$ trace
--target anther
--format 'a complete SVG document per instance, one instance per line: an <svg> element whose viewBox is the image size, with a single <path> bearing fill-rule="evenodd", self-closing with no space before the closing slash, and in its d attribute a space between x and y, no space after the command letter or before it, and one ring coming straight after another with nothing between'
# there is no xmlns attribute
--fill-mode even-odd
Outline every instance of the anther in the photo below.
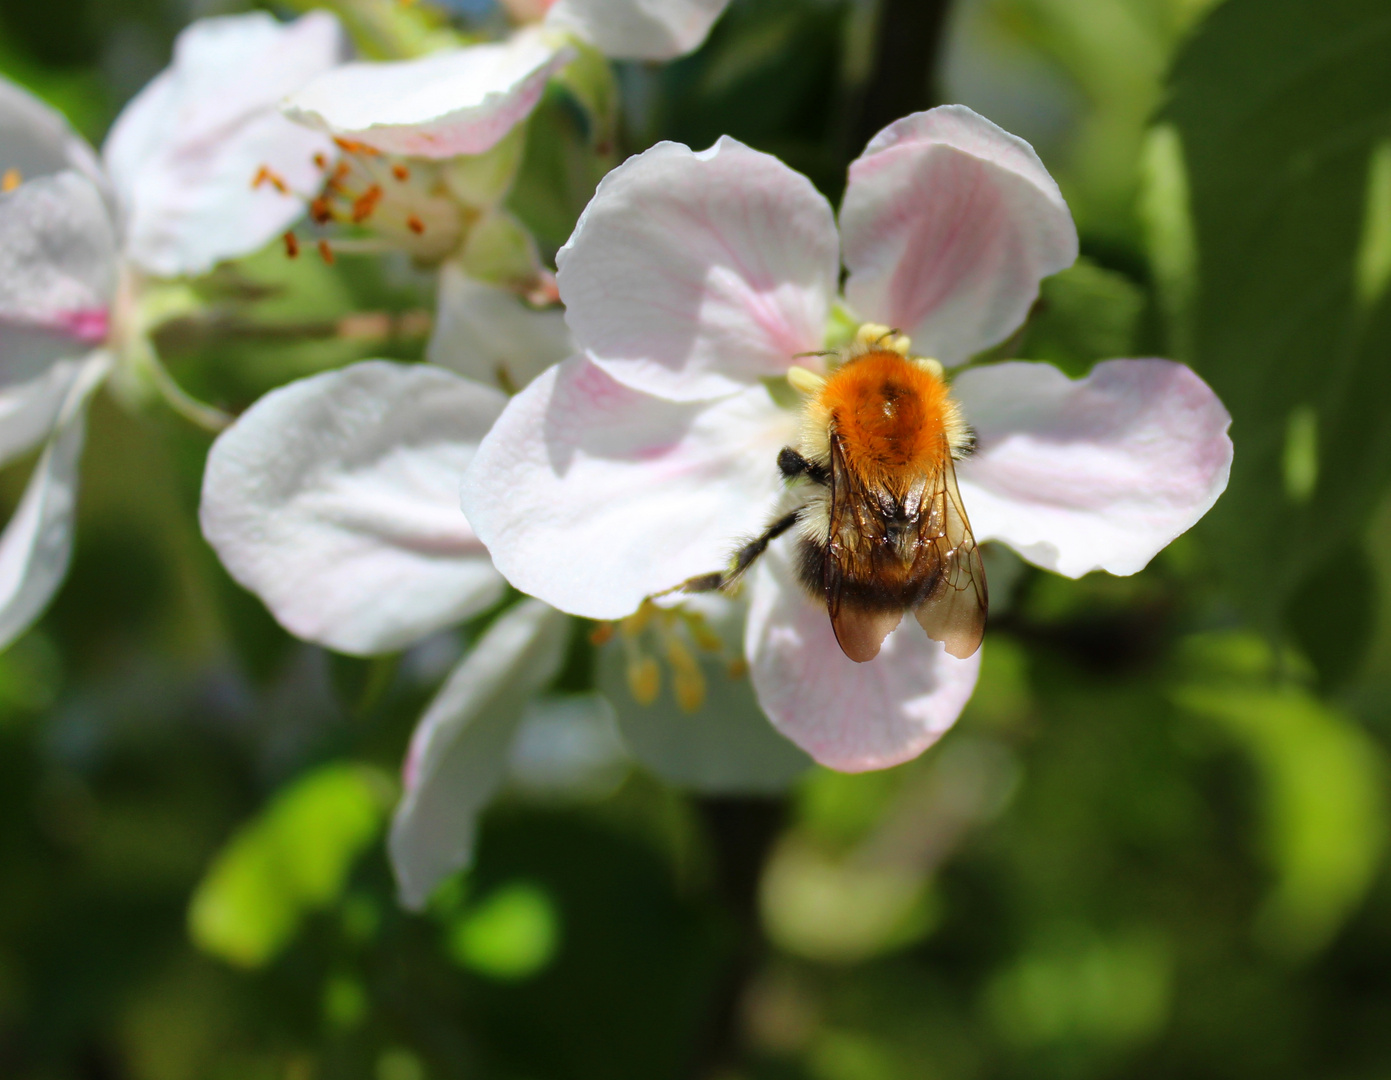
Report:
<svg viewBox="0 0 1391 1080"><path fill-rule="evenodd" d="M281 194L289 194L289 188L285 181L267 166L263 164L258 170L251 184L253 189L259 189L263 183L269 183Z"/></svg>
<svg viewBox="0 0 1391 1080"><path fill-rule="evenodd" d="M819 394L824 388L826 384L825 378L807 368L797 365L793 365L788 369L786 377L792 388L803 394L811 396Z"/></svg>
<svg viewBox="0 0 1391 1080"><path fill-rule="evenodd" d="M590 643L595 647L601 647L612 641L615 635L615 628L613 622L600 622L595 625L589 636Z"/></svg>
<svg viewBox="0 0 1391 1080"><path fill-rule="evenodd" d="M699 710L706 697L706 683L699 665L690 651L675 633L668 630L666 634L666 654L673 673L673 689L678 705L684 712L693 713Z"/></svg>
<svg viewBox="0 0 1391 1080"><path fill-rule="evenodd" d="M380 151L365 143L335 136L334 142L346 153L370 157L379 155Z"/></svg>
<svg viewBox="0 0 1391 1080"><path fill-rule="evenodd" d="M316 152L313 156L312 160L315 166L321 171L326 171L328 167L328 162L326 156L321 152Z"/></svg>
<svg viewBox="0 0 1391 1080"><path fill-rule="evenodd" d="M418 235L422 234L425 230L425 225L418 216L412 214L407 217L406 222L409 229L414 233Z"/></svg>
<svg viewBox="0 0 1391 1080"><path fill-rule="evenodd" d="M943 377L944 371L943 365L938 360L930 358L914 358L913 363L920 368L926 371L939 379Z"/></svg>
<svg viewBox="0 0 1391 1080"><path fill-rule="evenodd" d="M317 246L320 255L325 264L329 265L333 265L334 261L334 256L331 248L327 240L320 239Z"/></svg>
<svg viewBox="0 0 1391 1080"><path fill-rule="evenodd" d="M638 704L648 706L655 702L660 692L661 681L660 670L654 658L636 651L630 658L626 670L629 692Z"/></svg>
<svg viewBox="0 0 1391 1080"><path fill-rule="evenodd" d="M294 232L286 232L283 236L287 257L292 259L297 257L300 249L298 239Z"/></svg>
<svg viewBox="0 0 1391 1080"><path fill-rule="evenodd" d="M392 165L391 170L393 175L398 182L405 182L409 180L410 174L408 167L403 164L398 163Z"/></svg>
<svg viewBox="0 0 1391 1080"><path fill-rule="evenodd" d="M23 177L21 171L17 168L11 167L5 171L2 178L0 178L0 192L9 193L20 187L23 182Z"/></svg>
<svg viewBox="0 0 1391 1080"><path fill-rule="evenodd" d="M885 338L894 334L892 328L881 324L865 323L860 326L856 335L856 341L863 345L880 345Z"/></svg>
<svg viewBox="0 0 1391 1080"><path fill-rule="evenodd" d="M314 222L319 225L325 225L333 220L333 213L328 199L322 195L312 200L309 206L309 215Z"/></svg>
<svg viewBox="0 0 1391 1080"><path fill-rule="evenodd" d="M374 211L383 194L382 188L374 183L360 196L354 202L352 212L352 221L356 224L365 221Z"/></svg>

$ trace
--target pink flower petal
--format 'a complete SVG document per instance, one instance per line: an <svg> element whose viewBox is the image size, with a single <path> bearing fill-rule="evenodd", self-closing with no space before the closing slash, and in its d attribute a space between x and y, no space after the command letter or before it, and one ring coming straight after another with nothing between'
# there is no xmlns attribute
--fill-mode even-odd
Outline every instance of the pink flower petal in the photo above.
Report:
<svg viewBox="0 0 1391 1080"><path fill-rule="evenodd" d="M955 379L953 390L978 438L976 454L956 466L963 500L977 540L1000 539L1036 564L1073 578L1099 568L1123 576L1141 570L1159 551L1203 516L1226 487L1233 451L1227 432L1231 417L1211 389L1187 367L1167 360L1113 360L1097 365L1086 379L1074 382L1048 364L1013 362L968 369Z"/></svg>
<svg viewBox="0 0 1391 1080"><path fill-rule="evenodd" d="M536 106L549 78L574 57L574 49L546 34L534 31L515 34L506 42L445 50L407 61L349 63L323 75L290 97L284 108L290 118L330 134L359 141L387 153L435 159L483 153L492 148Z"/></svg>
<svg viewBox="0 0 1391 1080"><path fill-rule="evenodd" d="M858 664L845 656L836 641L825 606L812 600L793 579L789 543L778 543L759 562L753 584L745 643L757 698L774 726L821 764L848 773L889 767L916 757L935 742L955 721L975 688L981 651L962 661L947 654L942 645L929 639L910 614L885 640L876 659Z"/></svg>
<svg viewBox="0 0 1391 1080"><path fill-rule="evenodd" d="M711 403L684 404L653 397L620 384L586 359L573 358L539 376L510 402L480 448L461 485L465 513L494 557L495 565L516 587L568 612L595 618L617 618L633 612L644 597L674 587L689 577L722 569L740 540L759 532L774 509L782 486L775 458L792 436L796 418L774 405L762 385Z"/></svg>
<svg viewBox="0 0 1391 1080"><path fill-rule="evenodd" d="M831 208L810 182L775 159L726 137L701 154L675 143L661 143L606 175L557 261L559 287L576 344L614 377L634 388L674 400L694 400L734 392L763 377L784 373L796 353L821 347L827 311L838 279L838 245Z"/></svg>
<svg viewBox="0 0 1391 1080"><path fill-rule="evenodd" d="M730 0L662 0L658 3L641 0L558 0L550 8L547 25L572 30L607 56L616 59L668 60L695 50L704 40L714 22L724 10Z"/></svg>
<svg viewBox="0 0 1391 1080"><path fill-rule="evenodd" d="M902 118L878 134L852 167L840 218L848 276L846 297L862 317L898 328L912 337L914 351L952 365L1007 337L1026 318L1041 279L1072 264L1078 253L1076 230L1060 191L1028 144L962 106L945 106Z"/></svg>

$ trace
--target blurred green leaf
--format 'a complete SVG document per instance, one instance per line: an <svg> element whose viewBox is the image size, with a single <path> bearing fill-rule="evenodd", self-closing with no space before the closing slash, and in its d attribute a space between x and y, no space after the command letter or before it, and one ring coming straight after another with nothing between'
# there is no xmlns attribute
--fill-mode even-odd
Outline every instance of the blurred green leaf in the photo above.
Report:
<svg viewBox="0 0 1391 1080"><path fill-rule="evenodd" d="M336 762L313 771L277 793L263 812L240 830L225 846L194 893L189 910L189 930L197 946L238 966L259 967L274 958L293 938L305 914L328 906L341 894L355 859L378 836L389 802L390 785L380 773L362 766Z"/></svg>
<svg viewBox="0 0 1391 1080"><path fill-rule="evenodd" d="M529 977L547 967L558 948L560 933L559 916L548 892L531 882L513 882L500 887L461 915L449 930L448 951L458 963L478 973L500 981L518 981Z"/></svg>
<svg viewBox="0 0 1391 1080"><path fill-rule="evenodd" d="M1236 452L1230 487L1205 523L1215 556L1245 609L1267 632L1279 631L1289 597L1306 572L1311 550L1328 553L1358 531L1391 471L1391 380L1384 360L1391 351L1391 303L1384 293L1369 305L1365 291L1380 272L1386 201L1375 193L1384 171L1376 148L1391 134L1391 10L1383 0L1331 0L1318 4L1286 0L1231 0L1215 9L1177 59L1165 114L1182 136L1201 279L1193 316L1193 361L1232 412ZM1306 502L1285 483L1288 438L1308 431L1309 423L1290 420L1310 408L1317 417L1317 481ZM1331 605L1311 630L1319 634L1345 617ZM1330 591L1348 587L1330 578Z"/></svg>
<svg viewBox="0 0 1391 1080"><path fill-rule="evenodd" d="M1136 334L1145 299L1142 290L1122 274L1101 267L1083 257L1071 267L1044 280L1039 300L1014 353L1032 360L1049 361L1073 377L1083 377L1097 360L1133 355Z"/></svg>
<svg viewBox="0 0 1391 1080"><path fill-rule="evenodd" d="M1358 724L1281 674L1267 646L1252 635L1202 635L1184 644L1192 680L1177 687L1171 696L1182 708L1211 720L1250 755L1260 780L1266 852L1277 879L1258 917L1257 933L1272 950L1298 959L1323 947L1367 893L1385 849L1388 824L1385 756Z"/></svg>

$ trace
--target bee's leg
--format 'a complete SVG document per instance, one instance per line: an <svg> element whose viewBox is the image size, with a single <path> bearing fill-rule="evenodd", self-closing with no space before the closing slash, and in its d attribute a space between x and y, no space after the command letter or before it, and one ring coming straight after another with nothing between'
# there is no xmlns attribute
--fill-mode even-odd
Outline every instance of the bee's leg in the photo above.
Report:
<svg viewBox="0 0 1391 1080"><path fill-rule="evenodd" d="M700 575L683 582L677 589L687 592L706 592L717 591L733 584L768 547L771 542L791 529L796 524L801 509L788 513L771 524L762 534L743 545L737 552L728 570Z"/></svg>
<svg viewBox="0 0 1391 1080"><path fill-rule="evenodd" d="M785 479L792 480L803 477L818 485L825 486L829 484L829 472L827 468L809 460L792 447L783 447L778 456L778 466Z"/></svg>

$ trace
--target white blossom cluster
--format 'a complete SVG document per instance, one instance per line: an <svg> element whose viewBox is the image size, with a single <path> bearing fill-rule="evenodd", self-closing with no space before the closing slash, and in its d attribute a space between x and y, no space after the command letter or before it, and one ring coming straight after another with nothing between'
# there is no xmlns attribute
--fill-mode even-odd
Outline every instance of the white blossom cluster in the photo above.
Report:
<svg viewBox="0 0 1391 1080"><path fill-rule="evenodd" d="M725 137L705 151L662 142L607 174L551 270L507 204L530 117L551 81L596 58L667 60L699 47L726 0L562 0L528 6L505 41L453 45L392 62L353 59L336 18L320 11L286 24L260 13L199 20L179 37L172 63L125 108L98 155L56 113L16 86L0 80L0 462L43 447L27 489L0 541L0 644L9 644L45 610L70 557L85 406L102 383L146 385L197 423L224 420L174 387L150 340L170 308L171 286L275 242L403 252L438 278L427 363L370 360L287 383L231 421L211 448L202 489L201 529L229 572L299 638L359 657L407 650L488 612L497 614L445 679L414 735L389 844L405 904L415 907L471 856L474 819L506 781L608 762L625 750L669 780L710 791L778 791L813 760L847 772L887 767L920 754L954 723L975 687L981 654L958 660L910 624L891 632L876 660L857 665L838 648L827 614L795 581L791 542L775 541L735 596L673 594L682 582L725 565L737 544L762 530L784 494L778 450L797 441L798 411L786 392L788 369L825 349L836 321L891 326L946 369L976 447L955 469L975 534L1059 575L1134 574L1207 511L1225 487L1232 454L1226 409L1190 369L1163 359L1108 360L1079 382L1040 362L969 363L1021 327L1045 278L1076 260L1077 232L1059 189L1029 145L960 105L904 117L877 135L853 164L838 214L808 180L773 157ZM573 615L598 621L600 694L550 694L578 625Z"/></svg>

